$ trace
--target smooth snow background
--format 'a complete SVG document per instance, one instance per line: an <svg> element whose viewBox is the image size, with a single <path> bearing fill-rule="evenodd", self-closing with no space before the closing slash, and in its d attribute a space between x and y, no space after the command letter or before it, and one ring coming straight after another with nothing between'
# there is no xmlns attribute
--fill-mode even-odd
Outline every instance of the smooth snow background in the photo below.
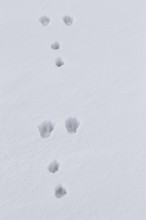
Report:
<svg viewBox="0 0 146 220"><path fill-rule="evenodd" d="M94 0L60 0L18 0L1 0L0 9L0 138L0 220L7 220L85 220L146 220L146 137L145 133L146 129L146 15L145 10L146 4L144 0L125 0L121 1L111 0L98 1ZM45 120L50 120L55 123L55 128L49 139L42 139L38 131L38 125ZM65 127L65 119L71 116L80 120L80 125L77 134L73 135L68 134ZM67 190L67 195L61 199L57 199L54 195L54 190L57 184L63 184ZM47 169L49 163L55 159L61 164L58 173L50 174ZM65 14L73 16L74 20L73 25L69 27L63 23L62 18ZM49 26L43 27L38 20L43 15L50 16L51 22ZM56 40L60 42L62 48L57 51L51 50L51 44ZM55 66L55 59L61 56L66 64L59 68Z"/></svg>

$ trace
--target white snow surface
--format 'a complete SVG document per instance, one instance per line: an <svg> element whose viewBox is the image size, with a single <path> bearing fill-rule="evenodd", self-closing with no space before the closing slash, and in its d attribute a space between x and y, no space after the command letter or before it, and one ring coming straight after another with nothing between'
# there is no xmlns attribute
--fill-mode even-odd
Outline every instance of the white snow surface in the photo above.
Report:
<svg viewBox="0 0 146 220"><path fill-rule="evenodd" d="M142 0L105 0L101 1L95 0L1 0L0 5L0 220L142 220L146 220L146 10L146 2ZM48 138L41 138L38 127L41 123L48 120L54 123L54 129ZM77 132L72 135L67 131L65 125L65 120L70 117L75 118L80 122ZM60 198L55 197L55 189L59 184L66 189L66 194ZM59 171L52 174L48 171L48 167L53 161L57 161L59 165ZM50 20L49 24L43 26L39 20L42 16L47 16ZM66 25L63 20L63 16L70 16L73 20L72 25ZM55 61L60 56L64 63L60 68L55 65ZM57 50L53 50L50 45L57 41L61 47Z"/></svg>

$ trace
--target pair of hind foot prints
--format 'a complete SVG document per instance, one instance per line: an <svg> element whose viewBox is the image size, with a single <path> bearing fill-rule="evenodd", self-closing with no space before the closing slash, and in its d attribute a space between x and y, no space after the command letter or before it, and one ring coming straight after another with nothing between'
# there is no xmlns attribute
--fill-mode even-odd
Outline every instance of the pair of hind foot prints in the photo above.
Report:
<svg viewBox="0 0 146 220"><path fill-rule="evenodd" d="M38 127L39 132L41 137L44 138L49 138L51 134L54 130L55 128L55 124L52 122L48 120L49 121L45 120L47 121L43 121ZM65 125L66 129L69 134L73 134L77 133L78 128L80 124L80 123L76 118L70 117L69 118L65 120Z"/></svg>
<svg viewBox="0 0 146 220"><path fill-rule="evenodd" d="M44 27L49 25L51 22L51 21L50 17L43 15L45 16L41 16L39 19L39 22L43 25L41 26L45 26ZM65 25L70 26L73 24L73 17L69 16L70 15L66 15L62 18L62 22L63 21Z"/></svg>

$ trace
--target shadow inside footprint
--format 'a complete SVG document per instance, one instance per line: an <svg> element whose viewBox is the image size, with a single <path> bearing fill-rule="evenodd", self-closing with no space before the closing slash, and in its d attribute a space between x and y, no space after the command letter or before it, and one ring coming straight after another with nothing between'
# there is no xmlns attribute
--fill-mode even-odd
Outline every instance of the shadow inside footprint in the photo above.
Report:
<svg viewBox="0 0 146 220"><path fill-rule="evenodd" d="M79 121L75 118L69 117L71 118L66 119L65 124L66 128L69 134L70 133L71 134L76 133L79 126Z"/></svg>
<svg viewBox="0 0 146 220"><path fill-rule="evenodd" d="M60 67L64 65L64 62L61 57L60 57L56 59L55 63L57 67Z"/></svg>
<svg viewBox="0 0 146 220"><path fill-rule="evenodd" d="M73 18L71 16L67 15L63 17L63 19L64 23L68 26L71 26L73 23Z"/></svg>
<svg viewBox="0 0 146 220"><path fill-rule="evenodd" d="M55 191L55 195L57 198L61 198L65 196L67 193L66 189L61 185L57 185L59 186L56 186Z"/></svg>
<svg viewBox="0 0 146 220"><path fill-rule="evenodd" d="M52 45L51 43L51 48L54 50L58 50L60 47L60 43L56 41L56 43L55 41Z"/></svg>
<svg viewBox="0 0 146 220"><path fill-rule="evenodd" d="M55 125L50 121L43 121L38 127L38 129L42 138L48 138L53 130L54 130Z"/></svg>
<svg viewBox="0 0 146 220"><path fill-rule="evenodd" d="M48 167L49 172L52 173L56 173L59 169L59 164L56 160L52 162L51 162Z"/></svg>
<svg viewBox="0 0 146 220"><path fill-rule="evenodd" d="M50 18L46 16L41 16L39 20L40 22L43 26L47 26L50 22Z"/></svg>

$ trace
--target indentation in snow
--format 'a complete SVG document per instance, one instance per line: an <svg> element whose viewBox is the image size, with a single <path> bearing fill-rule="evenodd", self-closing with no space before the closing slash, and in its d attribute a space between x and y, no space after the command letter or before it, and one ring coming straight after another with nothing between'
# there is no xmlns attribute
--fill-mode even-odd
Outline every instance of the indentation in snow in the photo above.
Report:
<svg viewBox="0 0 146 220"><path fill-rule="evenodd" d="M59 169L59 163L55 160L49 164L48 168L49 172L54 173L56 173Z"/></svg>
<svg viewBox="0 0 146 220"><path fill-rule="evenodd" d="M63 17L63 19L64 23L68 26L71 26L73 23L73 18L71 16L67 15Z"/></svg>
<svg viewBox="0 0 146 220"><path fill-rule="evenodd" d="M61 185L57 185L55 189L55 195L57 198L61 198L65 196L67 193L66 189L65 188L65 187L60 184Z"/></svg>
<svg viewBox="0 0 146 220"><path fill-rule="evenodd" d="M63 66L64 64L64 62L62 58L60 57L58 57L55 62L56 66L59 67Z"/></svg>
<svg viewBox="0 0 146 220"><path fill-rule="evenodd" d="M70 117L67 119L66 118L65 124L67 131L72 134L75 133L76 133L80 123L79 122L76 118Z"/></svg>
<svg viewBox="0 0 146 220"><path fill-rule="evenodd" d="M53 130L54 130L55 125L50 121L43 121L38 127L40 134L42 138L48 138Z"/></svg>
<svg viewBox="0 0 146 220"><path fill-rule="evenodd" d="M40 22L43 26L47 26L50 22L50 18L46 16L41 16L39 20Z"/></svg>
<svg viewBox="0 0 146 220"><path fill-rule="evenodd" d="M51 48L54 50L58 50L60 47L60 43L57 41L55 41L55 42L51 44Z"/></svg>

